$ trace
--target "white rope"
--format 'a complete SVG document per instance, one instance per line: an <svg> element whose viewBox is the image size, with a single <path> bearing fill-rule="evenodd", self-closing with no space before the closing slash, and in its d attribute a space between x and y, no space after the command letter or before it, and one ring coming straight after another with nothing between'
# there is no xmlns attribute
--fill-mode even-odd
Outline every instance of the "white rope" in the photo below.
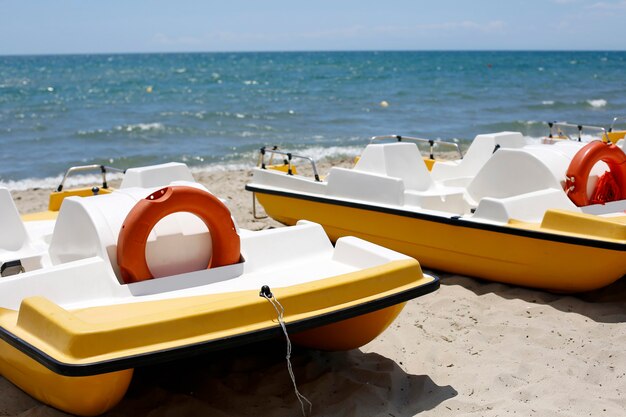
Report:
<svg viewBox="0 0 626 417"><path fill-rule="evenodd" d="M260 295L269 301L276 311L279 323L284 333L287 343L287 349L286 358L288 371L293 384L295 393L297 398L300 403L302 411L304 417L306 417L307 413L305 409L305 401L308 405L308 414L312 413L312 403L303 395L298 390L290 359L291 355L292 347L284 321L284 309L275 296L271 295L269 296L263 293Z"/></svg>

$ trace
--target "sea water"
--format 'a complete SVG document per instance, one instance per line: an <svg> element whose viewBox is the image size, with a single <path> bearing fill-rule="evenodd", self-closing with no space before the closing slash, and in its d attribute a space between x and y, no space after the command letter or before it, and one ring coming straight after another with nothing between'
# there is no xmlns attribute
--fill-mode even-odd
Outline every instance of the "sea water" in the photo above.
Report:
<svg viewBox="0 0 626 417"><path fill-rule="evenodd" d="M559 120L607 127L615 116L626 116L626 52L331 52L273 53L219 53L17 56L0 56L0 184L14 189L53 186L69 166L100 163L122 168L182 160L194 169L224 169L254 166L259 147L273 145L315 158L355 155L374 135L397 134L456 141L465 146L477 134L508 130L519 131L530 137L547 135L546 121Z"/></svg>

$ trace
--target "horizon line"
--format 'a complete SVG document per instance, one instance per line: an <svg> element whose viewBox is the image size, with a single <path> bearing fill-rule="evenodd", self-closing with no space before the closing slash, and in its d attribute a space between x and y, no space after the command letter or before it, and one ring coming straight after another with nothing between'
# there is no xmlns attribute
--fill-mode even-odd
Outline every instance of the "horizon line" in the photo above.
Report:
<svg viewBox="0 0 626 417"><path fill-rule="evenodd" d="M549 53L572 52L589 52L604 53L626 52L626 49L570 49L565 48L561 49L364 49L328 50L321 49L301 50L243 50L221 51L148 51L88 52L73 52L29 53L0 53L0 57L34 57L57 56L105 55L139 55L160 54L164 55L185 54L253 54L257 53L261 54L270 53L364 53L405 52L504 52L508 53L541 52Z"/></svg>

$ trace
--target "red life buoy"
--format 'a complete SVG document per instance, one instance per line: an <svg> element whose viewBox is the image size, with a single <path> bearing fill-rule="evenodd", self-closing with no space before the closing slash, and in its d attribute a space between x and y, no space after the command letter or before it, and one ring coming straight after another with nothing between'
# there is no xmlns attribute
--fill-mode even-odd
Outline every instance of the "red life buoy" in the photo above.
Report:
<svg viewBox="0 0 626 417"><path fill-rule="evenodd" d="M168 215L179 212L188 212L197 216L205 223L211 234L213 253L206 268L217 267L237 263L240 258L240 240L228 209L217 197L205 191L190 186L170 186L155 192L135 205L126 217L119 234L117 246L117 259L123 282L128 283L141 281L153 278L146 261L145 251L148 236L153 228L160 220Z"/></svg>
<svg viewBox="0 0 626 417"><path fill-rule="evenodd" d="M626 155L620 148L613 144L607 144L601 141L593 141L586 145L576 153L569 166L566 173L566 177L565 190L571 200L579 207L589 205L589 198L587 195L587 188L588 178L592 168L597 162L602 161L608 165L619 190L618 195L619 199L626 199Z"/></svg>

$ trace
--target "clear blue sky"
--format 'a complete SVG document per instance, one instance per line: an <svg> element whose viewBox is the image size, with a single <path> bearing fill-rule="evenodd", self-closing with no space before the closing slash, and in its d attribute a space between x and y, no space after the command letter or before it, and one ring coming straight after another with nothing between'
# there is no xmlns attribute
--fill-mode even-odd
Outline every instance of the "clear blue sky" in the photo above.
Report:
<svg viewBox="0 0 626 417"><path fill-rule="evenodd" d="M412 0L299 0L169 0L0 0L0 54L106 53L111 52L336 50L371 50L528 49L626 49L626 0L432 0L428 1Z"/></svg>

